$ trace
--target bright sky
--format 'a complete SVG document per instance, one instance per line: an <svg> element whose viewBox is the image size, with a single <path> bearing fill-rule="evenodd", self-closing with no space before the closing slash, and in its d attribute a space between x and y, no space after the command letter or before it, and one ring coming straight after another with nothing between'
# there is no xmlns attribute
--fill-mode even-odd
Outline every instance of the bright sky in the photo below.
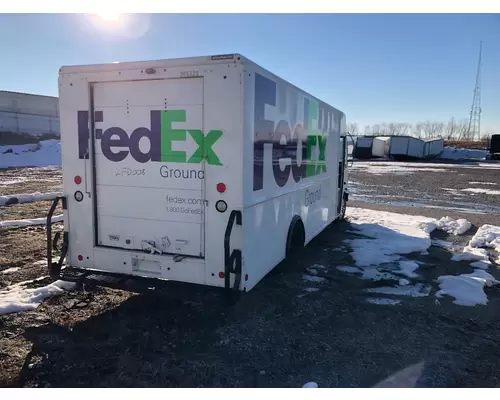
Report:
<svg viewBox="0 0 500 400"><path fill-rule="evenodd" d="M2 14L0 18L0 36L3 42L0 69L0 89L51 95L57 95L57 77L60 66L65 65L169 58L238 52L298 86L345 112L349 122L358 122L361 126L384 122L416 122L428 119L446 121L453 116L458 119L468 118L473 94L480 40L483 40L482 95L482 132L493 131L500 132L500 14L406 14L357 15L353 14L308 15L182 14L139 15L116 19L116 15L106 15L107 21L92 19L89 15L79 14L12 15Z"/></svg>

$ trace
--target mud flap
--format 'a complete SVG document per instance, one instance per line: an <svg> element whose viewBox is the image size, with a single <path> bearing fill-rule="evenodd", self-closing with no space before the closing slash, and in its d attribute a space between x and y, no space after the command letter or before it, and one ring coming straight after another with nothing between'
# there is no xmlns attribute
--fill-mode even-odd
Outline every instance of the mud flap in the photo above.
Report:
<svg viewBox="0 0 500 400"><path fill-rule="evenodd" d="M61 196L55 198L47 215L46 225L47 239L47 259L49 274L52 279L58 279L60 276L62 265L66 256L68 248L68 232L64 230L63 237L63 243L61 249L60 257L57 262L53 262L52 253L53 248L57 248L57 243L60 238L60 233L56 234L54 240L52 237L52 218L55 211L60 201L62 202L63 211L67 209L67 201L65 197Z"/></svg>
<svg viewBox="0 0 500 400"><path fill-rule="evenodd" d="M225 271L225 287L229 302L231 302L239 297L242 271L242 249L234 249L231 253L230 248L230 239L234 224L241 226L242 224L242 213L238 210L233 210L230 214L224 237L224 249ZM230 287L230 279L232 273L235 277L233 288Z"/></svg>

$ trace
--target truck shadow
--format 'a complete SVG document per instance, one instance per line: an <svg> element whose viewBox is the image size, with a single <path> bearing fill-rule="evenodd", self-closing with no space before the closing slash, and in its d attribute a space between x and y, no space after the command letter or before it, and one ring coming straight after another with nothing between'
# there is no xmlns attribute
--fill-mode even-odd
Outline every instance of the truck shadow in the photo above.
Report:
<svg viewBox="0 0 500 400"><path fill-rule="evenodd" d="M429 386L471 386L477 377L465 375L471 367L467 357L484 346L487 340L458 333L457 328L480 332L486 337L495 316L492 310L489 317L478 321L478 310L444 306L436 309L432 292L426 299L413 299L403 308L386 307L365 303L360 296L361 290L374 282L361 280L337 270L336 265L352 265L353 261L349 251L337 251L345 239L359 237L350 231L353 227L347 220L330 226L291 260L284 261L238 302L228 305L219 290L206 290L201 297L188 292L184 300L161 293L132 295L123 301L114 301L117 291L101 288L90 291L86 300L88 309L64 308L68 299L53 298L47 302L52 321L43 326L26 329L25 338L33 344L21 373L20 386L96 387L297 387L314 377L325 386L352 387L368 387L400 368L425 359L434 366L433 376L423 378ZM446 249L433 247L428 255L413 255L442 265L420 269L421 279L431 280L444 270L451 272L451 253ZM313 264L322 264L327 268L319 273L329 278L319 291L300 299L296 296L304 286L311 286L301 279L306 268ZM99 304L99 311L92 310L92 301ZM356 352L356 358L347 357L348 352ZM81 291L73 295L81 298Z"/></svg>

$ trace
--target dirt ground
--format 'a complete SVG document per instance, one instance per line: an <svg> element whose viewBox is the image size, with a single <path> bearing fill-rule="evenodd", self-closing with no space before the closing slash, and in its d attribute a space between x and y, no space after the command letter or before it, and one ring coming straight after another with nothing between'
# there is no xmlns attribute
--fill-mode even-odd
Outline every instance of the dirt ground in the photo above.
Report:
<svg viewBox="0 0 500 400"><path fill-rule="evenodd" d="M447 249L431 246L427 255L412 254L407 258L422 262L416 282L425 282L433 287L432 294L424 297L405 297L399 305L370 304L366 298L379 297L365 292L365 288L387 285L387 282L362 280L337 270L335 266L355 264L343 240L357 237L348 221L333 224L293 259L282 263L252 290L230 306L216 289L202 293L187 284L182 299L167 291L139 294L118 290L82 287L45 301L36 310L0 316L0 386L13 387L300 387L311 379L323 387L368 387L396 371L419 361L425 361L424 372L417 385L423 387L493 387L500 384L498 369L500 325L497 315L500 299L500 287L485 288L490 303L486 306L465 307L456 305L447 297L437 299L434 295L437 285L434 280L441 275L473 272L468 262L453 262ZM47 275L46 265L34 263L45 258L45 232L43 227L0 231L0 289L10 284ZM438 231L431 236L465 245L485 217L481 214L466 214L474 226L465 236L453 237ZM305 282L303 276L316 267L316 274L326 280L319 282ZM351 179L362 184L364 179L387 179L356 172ZM408 207L418 215L429 215L437 210ZM356 201L352 205L377 208L390 206ZM13 274L2 274L3 270L17 266L21 269ZM392 207L390 211L407 213L406 208ZM500 279L496 267L488 271ZM46 279L32 285L46 285L50 280ZM440 209L436 218L449 214Z"/></svg>

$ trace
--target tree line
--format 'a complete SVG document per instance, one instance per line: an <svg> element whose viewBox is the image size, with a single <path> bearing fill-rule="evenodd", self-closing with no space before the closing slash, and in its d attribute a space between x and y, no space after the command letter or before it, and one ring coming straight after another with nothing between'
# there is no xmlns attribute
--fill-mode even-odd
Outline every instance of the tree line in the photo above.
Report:
<svg viewBox="0 0 500 400"><path fill-rule="evenodd" d="M352 123L348 124L348 132L352 135L399 135L408 135L424 139L441 137L447 140L477 140L478 138L473 138L471 133L469 133L469 119L456 120L453 116L447 123L427 120L415 124L395 122L374 124L364 126L362 130L358 123ZM494 132L485 132L481 133L481 140L489 139Z"/></svg>

